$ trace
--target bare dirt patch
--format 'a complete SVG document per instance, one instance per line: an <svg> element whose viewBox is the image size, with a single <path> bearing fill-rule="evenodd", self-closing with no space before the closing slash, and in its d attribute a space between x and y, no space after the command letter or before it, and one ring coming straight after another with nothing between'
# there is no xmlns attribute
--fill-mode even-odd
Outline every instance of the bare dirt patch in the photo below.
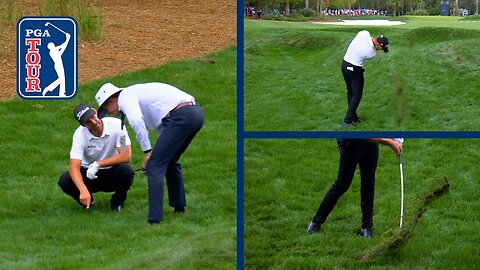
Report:
<svg viewBox="0 0 480 270"><path fill-rule="evenodd" d="M108 76L120 74L126 71L158 66L168 61L175 60L193 58L223 49L236 43L236 1L230 0L150 0L107 0L101 2L105 21L102 41L95 43L79 40L78 54L79 64L79 85ZM0 97L2 101L12 98L16 95L16 81L15 26L0 30ZM26 15L35 15L34 1L25 1Z"/></svg>

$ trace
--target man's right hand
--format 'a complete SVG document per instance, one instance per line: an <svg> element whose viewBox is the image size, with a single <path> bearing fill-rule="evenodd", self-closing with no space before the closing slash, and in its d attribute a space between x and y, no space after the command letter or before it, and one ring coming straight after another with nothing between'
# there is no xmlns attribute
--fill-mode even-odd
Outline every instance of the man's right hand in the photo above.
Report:
<svg viewBox="0 0 480 270"><path fill-rule="evenodd" d="M395 153L398 157L403 150L402 145L402 143L399 143L401 142L394 139L386 138L370 138L366 140L368 140L373 142L378 143L389 146Z"/></svg>
<svg viewBox="0 0 480 270"><path fill-rule="evenodd" d="M402 138L395 138L394 140L400 144L403 145L404 139Z"/></svg>
<svg viewBox="0 0 480 270"><path fill-rule="evenodd" d="M141 172L142 174L146 174L146 170L147 164L150 158L151 154L151 152L149 152L144 154L144 159L143 159Z"/></svg>
<svg viewBox="0 0 480 270"><path fill-rule="evenodd" d="M395 139L392 139L390 144L389 145L393 151L394 151L397 156L400 155L400 154L403 150L402 143L399 143L401 142Z"/></svg>
<svg viewBox="0 0 480 270"><path fill-rule="evenodd" d="M91 200L91 195L88 190L85 190L80 192L79 199L81 204L85 205L86 209L88 209L90 208Z"/></svg>

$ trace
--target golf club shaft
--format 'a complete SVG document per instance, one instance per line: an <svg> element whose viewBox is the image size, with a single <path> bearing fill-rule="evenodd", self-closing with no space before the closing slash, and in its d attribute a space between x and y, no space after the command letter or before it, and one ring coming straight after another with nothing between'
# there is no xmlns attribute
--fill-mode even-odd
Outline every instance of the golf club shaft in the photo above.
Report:
<svg viewBox="0 0 480 270"><path fill-rule="evenodd" d="M400 222L400 228L404 227L403 226L404 207L404 180L403 171L402 158L402 154L400 153L399 157L400 165L401 183L401 205Z"/></svg>
<svg viewBox="0 0 480 270"><path fill-rule="evenodd" d="M48 24L60 31L65 34L67 33L65 32L56 26L49 22L48 23Z"/></svg>

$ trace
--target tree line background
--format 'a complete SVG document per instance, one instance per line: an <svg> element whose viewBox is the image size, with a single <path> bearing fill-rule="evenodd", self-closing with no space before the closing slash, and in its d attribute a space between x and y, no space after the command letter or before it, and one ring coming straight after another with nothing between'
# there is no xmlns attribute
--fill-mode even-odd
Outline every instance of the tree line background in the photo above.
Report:
<svg viewBox="0 0 480 270"><path fill-rule="evenodd" d="M470 14L478 14L478 10L479 0L244 0L245 6L253 6L262 8L264 13L275 8L285 12L286 14L290 14L291 10L298 9L310 9L320 14L322 10L347 8L352 9L372 9L388 11L389 14L396 15L416 14L433 15L440 15L441 4L448 4L453 15L460 15L460 9L468 9Z"/></svg>

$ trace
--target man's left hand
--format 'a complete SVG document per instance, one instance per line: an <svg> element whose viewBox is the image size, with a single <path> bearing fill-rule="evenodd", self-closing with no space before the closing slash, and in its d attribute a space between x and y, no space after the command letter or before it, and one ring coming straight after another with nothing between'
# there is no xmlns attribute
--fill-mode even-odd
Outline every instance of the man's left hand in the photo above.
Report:
<svg viewBox="0 0 480 270"><path fill-rule="evenodd" d="M86 174L88 178L94 180L92 179L96 179L99 177L95 175L98 171L100 167L100 166L95 160L95 162L89 165L88 169Z"/></svg>

